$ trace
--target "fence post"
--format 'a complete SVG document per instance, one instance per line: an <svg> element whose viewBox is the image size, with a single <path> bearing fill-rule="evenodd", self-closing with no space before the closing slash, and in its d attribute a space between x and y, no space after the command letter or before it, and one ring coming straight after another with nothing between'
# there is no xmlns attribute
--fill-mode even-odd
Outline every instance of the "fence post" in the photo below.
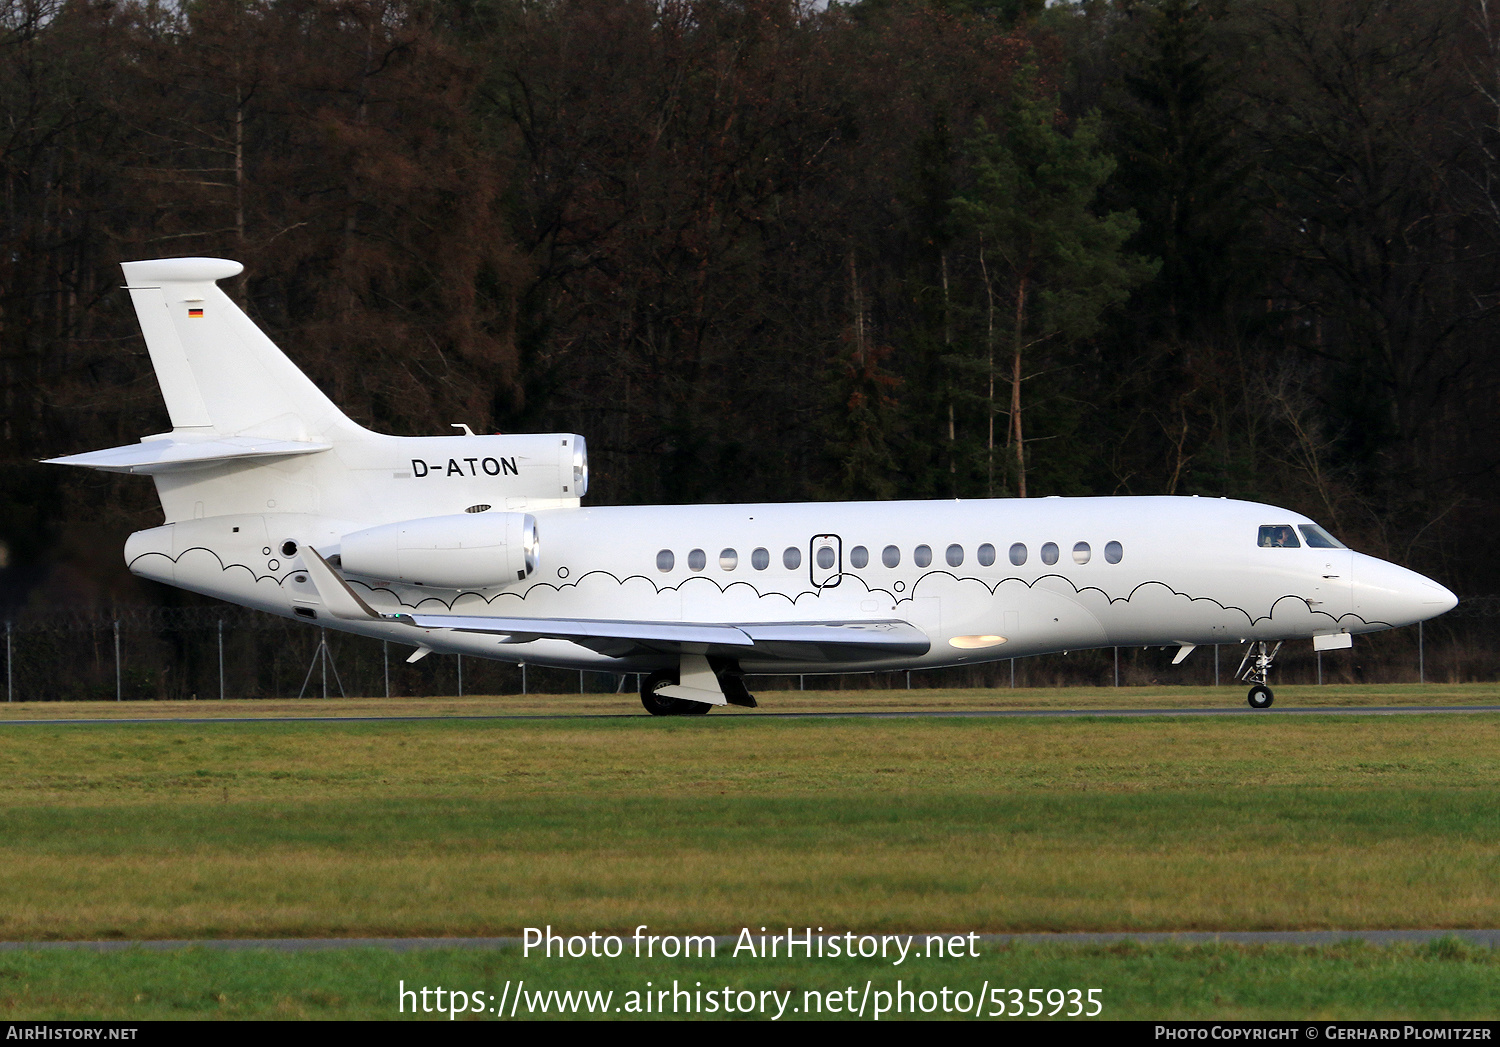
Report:
<svg viewBox="0 0 1500 1047"><path fill-rule="evenodd" d="M223 619L221 618L217 623L218 663L219 687L219 700L225 700L225 686L223 640Z"/></svg>
<svg viewBox="0 0 1500 1047"><path fill-rule="evenodd" d="M1317 683L1320 687L1323 683L1322 662L1322 652L1320 651L1316 653L1317 679Z"/></svg>
<svg viewBox="0 0 1500 1047"><path fill-rule="evenodd" d="M526 663L522 662L520 664L522 684L522 692L523 696L528 694Z"/></svg>
<svg viewBox="0 0 1500 1047"><path fill-rule="evenodd" d="M382 640L383 666L385 697L386 699L390 699L389 663L388 648L388 640Z"/></svg>
<svg viewBox="0 0 1500 1047"><path fill-rule="evenodd" d="M1220 686L1219 653L1219 644L1214 644L1214 687Z"/></svg>
<svg viewBox="0 0 1500 1047"><path fill-rule="evenodd" d="M1119 677L1119 646L1114 646L1114 687L1118 688L1120 686Z"/></svg>
<svg viewBox="0 0 1500 1047"><path fill-rule="evenodd" d="M1010 688L1014 690L1016 685L1015 664L1015 658L1009 659L1010 667Z"/></svg>
<svg viewBox="0 0 1500 1047"><path fill-rule="evenodd" d="M12 621L6 620L6 658L7 702L13 702L12 665L12 644L11 639Z"/></svg>
<svg viewBox="0 0 1500 1047"><path fill-rule="evenodd" d="M122 701L122 683L119 620L115 619L113 624L114 638L114 649L115 657L117 702Z"/></svg>
<svg viewBox="0 0 1500 1047"><path fill-rule="evenodd" d="M463 684L462 657L461 653L456 655L457 661L457 696L461 698L463 695Z"/></svg>
<svg viewBox="0 0 1500 1047"><path fill-rule="evenodd" d="M1423 623L1418 621L1419 637L1419 684L1425 684L1425 657L1424 642Z"/></svg>

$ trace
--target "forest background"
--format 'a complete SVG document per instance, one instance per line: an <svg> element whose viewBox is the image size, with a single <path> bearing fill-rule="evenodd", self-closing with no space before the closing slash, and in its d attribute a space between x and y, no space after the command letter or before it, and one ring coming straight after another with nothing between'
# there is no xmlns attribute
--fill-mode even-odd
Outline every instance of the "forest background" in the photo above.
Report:
<svg viewBox="0 0 1500 1047"><path fill-rule="evenodd" d="M575 431L590 441L593 504L1192 493L1267 501L1309 514L1356 548L1428 572L1465 598L1447 633L1453 678L1491 679L1500 507L1500 15L1487 0L1121 0L1074 3L875 0L818 9L787 0L151 0L2 0L0 41L0 613L19 622L209 604L129 576L118 553L127 533L161 522L151 484L132 478L37 465L37 459L129 442L170 428L117 265L125 259L217 255L246 263L229 293L356 422L397 435L443 434L457 421L481 431ZM183 693L182 646L163 641L130 685L141 696Z"/></svg>

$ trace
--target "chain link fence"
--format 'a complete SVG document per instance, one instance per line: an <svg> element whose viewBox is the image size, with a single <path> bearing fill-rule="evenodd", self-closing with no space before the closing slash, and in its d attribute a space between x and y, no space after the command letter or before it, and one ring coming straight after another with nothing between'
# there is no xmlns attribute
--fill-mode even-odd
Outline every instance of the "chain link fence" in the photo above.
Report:
<svg viewBox="0 0 1500 1047"><path fill-rule="evenodd" d="M404 661L413 648L317 628L247 608L225 605L18 612L4 621L4 701L246 699L250 698L393 697L634 691L635 676L518 666L482 658L433 654L412 665ZM1308 643L1287 644L1278 660L1273 679L1281 683L1483 682L1500 679L1500 594L1465 598L1455 610L1425 625L1356 637L1354 650L1315 655ZM1171 665L1175 647L1118 648L1001 661L954 669L822 676L754 677L751 689L1058 686L1079 685L1207 685L1232 683L1242 652L1239 645L1199 649L1183 665Z"/></svg>

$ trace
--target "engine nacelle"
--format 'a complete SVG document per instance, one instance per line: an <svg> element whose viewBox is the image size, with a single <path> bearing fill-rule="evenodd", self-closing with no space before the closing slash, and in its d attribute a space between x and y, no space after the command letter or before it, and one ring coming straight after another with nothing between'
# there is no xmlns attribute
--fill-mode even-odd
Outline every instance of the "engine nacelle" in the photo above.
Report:
<svg viewBox="0 0 1500 1047"><path fill-rule="evenodd" d="M530 514L485 512L414 519L366 529L342 536L340 556L344 572L384 579L445 588L486 588L523 580L538 567L539 545L536 521Z"/></svg>

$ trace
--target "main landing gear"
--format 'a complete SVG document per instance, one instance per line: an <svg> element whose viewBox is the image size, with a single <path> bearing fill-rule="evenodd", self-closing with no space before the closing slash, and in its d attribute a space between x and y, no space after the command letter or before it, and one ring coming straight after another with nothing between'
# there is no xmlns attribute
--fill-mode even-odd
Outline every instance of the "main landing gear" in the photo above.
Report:
<svg viewBox="0 0 1500 1047"><path fill-rule="evenodd" d="M677 684L679 674L674 672L659 671L641 678L640 693L642 703L647 712L654 716L704 715L713 707L709 704L673 697L657 693L660 687Z"/></svg>
<svg viewBox="0 0 1500 1047"><path fill-rule="evenodd" d="M1236 675L1238 679L1251 683L1247 699L1249 706L1260 711L1270 708L1274 700L1274 693L1267 684L1269 674L1282 643L1278 642L1268 648L1267 641L1254 641L1248 647Z"/></svg>
<svg viewBox="0 0 1500 1047"><path fill-rule="evenodd" d="M728 659L683 656L689 671L658 671L641 678L640 692L642 703L647 712L655 716L703 715L710 711L714 704L725 704L756 708L757 702L747 689L743 676L736 663ZM686 675L695 693L718 698L713 703L661 693L663 688L678 685Z"/></svg>

